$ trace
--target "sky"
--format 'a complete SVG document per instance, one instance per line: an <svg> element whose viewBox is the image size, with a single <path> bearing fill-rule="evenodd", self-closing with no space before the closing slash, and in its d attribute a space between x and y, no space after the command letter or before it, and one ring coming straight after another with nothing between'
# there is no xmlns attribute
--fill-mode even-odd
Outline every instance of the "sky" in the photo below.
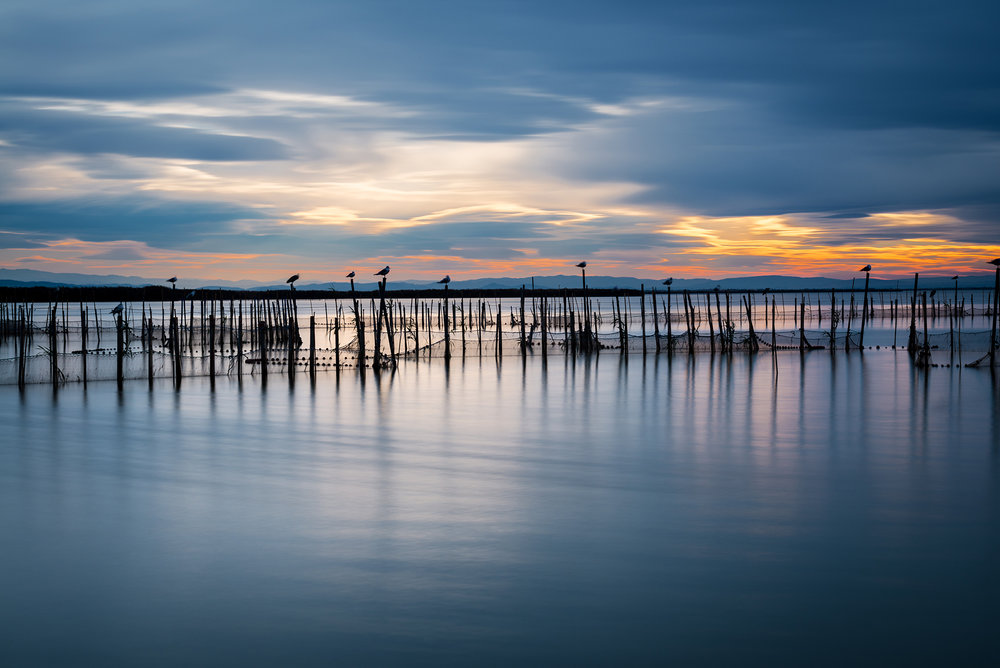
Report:
<svg viewBox="0 0 1000 668"><path fill-rule="evenodd" d="M1000 111L1000 4L984 1L806 3L797 1L589 2L582 0L235 2L112 0L5 0L0 5L0 267L98 274L277 280L299 271L307 283L392 267L392 277L411 280L564 274L585 259L592 274L718 278L770 274L849 277L871 262L874 277L983 273L1000 253Z"/></svg>

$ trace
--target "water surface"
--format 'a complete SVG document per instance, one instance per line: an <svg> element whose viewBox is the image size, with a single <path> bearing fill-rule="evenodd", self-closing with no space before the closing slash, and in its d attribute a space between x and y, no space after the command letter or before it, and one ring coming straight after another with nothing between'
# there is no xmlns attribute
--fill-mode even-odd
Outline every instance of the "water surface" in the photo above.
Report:
<svg viewBox="0 0 1000 668"><path fill-rule="evenodd" d="M1000 587L1000 384L988 371L947 367L915 372L906 354L883 350L849 354L707 355L579 359L462 359L404 362L396 374L325 373L312 385L305 376L272 375L265 390L257 378L188 379L177 393L166 379L147 392L144 381L81 386L0 388L0 536L0 662L4 665L423 665L673 663L679 665L987 665L1000 660L996 636Z"/></svg>

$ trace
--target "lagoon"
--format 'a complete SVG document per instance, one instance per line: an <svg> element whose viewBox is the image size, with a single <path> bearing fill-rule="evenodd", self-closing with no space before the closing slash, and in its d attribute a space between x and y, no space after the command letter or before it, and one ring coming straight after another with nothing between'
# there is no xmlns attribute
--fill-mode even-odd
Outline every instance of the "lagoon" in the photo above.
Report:
<svg viewBox="0 0 1000 668"><path fill-rule="evenodd" d="M712 665L987 665L1000 660L995 634L1000 581L1000 385L988 369L914 368L905 351L880 350L856 353L618 356L403 361L395 373L355 369L294 378L275 375L265 389L255 377L189 378L178 392L165 377L149 392L144 381L67 386L0 387L0 530L5 548L0 553L0 662L4 665L298 665L641 664Z"/></svg>

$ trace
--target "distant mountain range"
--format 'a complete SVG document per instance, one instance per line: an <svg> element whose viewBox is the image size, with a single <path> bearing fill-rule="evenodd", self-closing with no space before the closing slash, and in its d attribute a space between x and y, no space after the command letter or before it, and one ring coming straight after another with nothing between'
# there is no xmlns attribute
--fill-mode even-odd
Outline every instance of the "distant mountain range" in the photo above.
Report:
<svg viewBox="0 0 1000 668"><path fill-rule="evenodd" d="M862 275L855 280L818 277L802 277L772 275L725 278L717 280L704 278L674 279L672 288L676 290L710 290L717 286L724 290L801 290L862 288L864 283ZM166 281L135 276L58 273L24 269L0 269L0 286L9 287L43 286L52 287L77 286L166 286ZM553 276L481 278L451 281L451 289L480 290L516 289L522 287L544 289L576 288L581 286L580 275L557 275ZM178 280L177 289L217 289L272 290L289 288L285 283L272 283L189 278ZM642 286L663 290L662 279L602 276L587 276L587 286L596 289L638 289ZM296 287L301 290L325 290L342 292L351 289L348 281L330 282L299 282ZM960 278L960 286L964 288L988 288L993 286L994 276L990 273ZM952 288L954 284L949 276L920 276L920 287L934 289ZM388 288L414 290L442 288L436 282L394 281L390 278ZM872 289L904 289L912 285L912 279L888 280L872 278ZM377 289L377 282L365 280L356 282L356 289L363 291Z"/></svg>

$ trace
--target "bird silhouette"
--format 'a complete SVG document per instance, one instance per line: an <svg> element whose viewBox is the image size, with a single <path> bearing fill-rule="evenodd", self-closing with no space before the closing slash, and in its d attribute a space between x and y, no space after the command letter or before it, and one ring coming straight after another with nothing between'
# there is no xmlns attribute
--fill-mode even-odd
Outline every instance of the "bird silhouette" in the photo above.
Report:
<svg viewBox="0 0 1000 668"><path fill-rule="evenodd" d="M346 277L350 279L350 278L354 278L356 276L356 272L355 271L351 271Z"/></svg>
<svg viewBox="0 0 1000 668"><path fill-rule="evenodd" d="M291 284L292 284L300 278L300 275L297 273L289 277L286 281L286 283Z"/></svg>
<svg viewBox="0 0 1000 668"><path fill-rule="evenodd" d="M951 280L958 280L959 276L956 275L956 276L951 277Z"/></svg>
<svg viewBox="0 0 1000 668"><path fill-rule="evenodd" d="M872 270L872 266L869 264L858 270L861 271L865 272L869 272Z"/></svg>
<svg viewBox="0 0 1000 668"><path fill-rule="evenodd" d="M580 268L584 268L587 266L587 262L585 261L578 263L576 266Z"/></svg>
<svg viewBox="0 0 1000 668"><path fill-rule="evenodd" d="M387 265L382 269L374 274L374 275L379 276L387 276L387 275L390 271L390 267Z"/></svg>
<svg viewBox="0 0 1000 668"><path fill-rule="evenodd" d="M192 298L192 300L195 296L197 291L193 290L185 296L185 299Z"/></svg>
<svg viewBox="0 0 1000 668"><path fill-rule="evenodd" d="M673 280L673 278L672 277L663 281L663 285L665 285L669 286L672 284Z"/></svg>
<svg viewBox="0 0 1000 668"><path fill-rule="evenodd" d="M115 307L109 312L113 315L116 315L122 313L124 309L123 303L120 303Z"/></svg>
<svg viewBox="0 0 1000 668"><path fill-rule="evenodd" d="M174 284L177 282L178 278L175 276L172 277L165 280L168 282Z"/></svg>
<svg viewBox="0 0 1000 668"><path fill-rule="evenodd" d="M443 279L440 280L436 283L442 284L446 284L446 285L451 282L451 280L450 275L446 275Z"/></svg>
<svg viewBox="0 0 1000 668"><path fill-rule="evenodd" d="M721 286L717 285L712 289L716 292L719 292L721 288L719 287Z"/></svg>
<svg viewBox="0 0 1000 668"><path fill-rule="evenodd" d="M1000 258L998 258L987 262L990 264L1000 267Z"/></svg>

